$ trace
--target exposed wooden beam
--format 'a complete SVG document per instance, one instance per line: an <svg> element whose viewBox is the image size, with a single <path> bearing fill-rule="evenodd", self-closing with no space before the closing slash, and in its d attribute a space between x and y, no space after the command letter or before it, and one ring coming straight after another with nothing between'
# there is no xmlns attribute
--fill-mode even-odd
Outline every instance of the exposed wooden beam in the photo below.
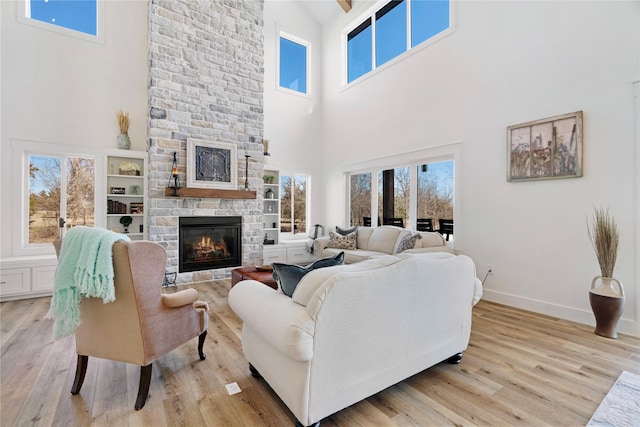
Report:
<svg viewBox="0 0 640 427"><path fill-rule="evenodd" d="M337 0L337 1L344 11L346 13L347 13L351 10L352 6L351 4L351 0Z"/></svg>

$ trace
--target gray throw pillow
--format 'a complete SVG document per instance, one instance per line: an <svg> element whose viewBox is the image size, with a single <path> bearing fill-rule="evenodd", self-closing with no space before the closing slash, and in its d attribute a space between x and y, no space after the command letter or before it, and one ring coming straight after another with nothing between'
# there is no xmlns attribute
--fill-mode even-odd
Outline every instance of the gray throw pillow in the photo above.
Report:
<svg viewBox="0 0 640 427"><path fill-rule="evenodd" d="M291 297L302 277L311 271L318 268L340 265L344 264L344 252L340 252L335 256L318 260L304 267L296 265L280 263L272 263L273 271L273 278L278 282L283 293L288 296Z"/></svg>

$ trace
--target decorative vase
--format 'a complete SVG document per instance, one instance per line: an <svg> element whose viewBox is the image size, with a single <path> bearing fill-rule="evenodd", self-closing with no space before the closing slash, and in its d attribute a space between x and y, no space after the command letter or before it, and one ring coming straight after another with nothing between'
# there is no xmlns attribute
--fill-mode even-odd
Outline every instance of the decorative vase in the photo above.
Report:
<svg viewBox="0 0 640 427"><path fill-rule="evenodd" d="M129 150L130 148L130 139L128 135L123 133L120 133L117 138L118 148L120 149Z"/></svg>
<svg viewBox="0 0 640 427"><path fill-rule="evenodd" d="M600 276L596 276L592 281L589 297L592 310L596 320L596 327L594 332L598 335L609 338L617 338L616 328L624 309L625 298L623 286L618 279ZM601 286L596 287L596 283L600 279L602 283ZM617 286L617 289L613 286L614 282Z"/></svg>

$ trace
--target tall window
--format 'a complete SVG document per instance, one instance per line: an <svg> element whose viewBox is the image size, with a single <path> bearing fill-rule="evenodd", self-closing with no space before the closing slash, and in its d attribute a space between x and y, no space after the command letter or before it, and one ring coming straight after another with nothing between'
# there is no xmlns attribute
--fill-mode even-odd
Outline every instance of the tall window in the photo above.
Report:
<svg viewBox="0 0 640 427"><path fill-rule="evenodd" d="M306 94L308 81L308 48L309 44L298 39L294 40L293 37L281 35L279 39L279 87Z"/></svg>
<svg viewBox="0 0 640 427"><path fill-rule="evenodd" d="M281 211L281 232L293 235L303 234L307 234L307 206L308 184L308 175L288 175L284 174L280 176Z"/></svg>
<svg viewBox="0 0 640 427"><path fill-rule="evenodd" d="M50 243L60 235L59 222L60 217L66 221L67 226L84 225L93 227L95 216L95 160L91 158L69 157L38 155L28 155L29 182L28 231L28 245Z"/></svg>
<svg viewBox="0 0 640 427"><path fill-rule="evenodd" d="M350 225L371 226L371 173L363 173L359 174L354 174L350 176Z"/></svg>
<svg viewBox="0 0 640 427"><path fill-rule="evenodd" d="M378 171L378 216L380 224L396 225L404 227L409 227L410 193L410 167L401 167L399 168Z"/></svg>
<svg viewBox="0 0 640 427"><path fill-rule="evenodd" d="M23 0L25 3L25 17L34 20L75 31L94 36L98 36L98 0Z"/></svg>
<svg viewBox="0 0 640 427"><path fill-rule="evenodd" d="M392 0L369 16L346 35L347 49L347 83L351 82L400 55L410 49L428 40L450 28L450 0Z"/></svg>
<svg viewBox="0 0 640 427"><path fill-rule="evenodd" d="M454 183L454 161L447 161L435 163L425 164L417 166L417 218L431 218L435 229L439 219L453 219Z"/></svg>

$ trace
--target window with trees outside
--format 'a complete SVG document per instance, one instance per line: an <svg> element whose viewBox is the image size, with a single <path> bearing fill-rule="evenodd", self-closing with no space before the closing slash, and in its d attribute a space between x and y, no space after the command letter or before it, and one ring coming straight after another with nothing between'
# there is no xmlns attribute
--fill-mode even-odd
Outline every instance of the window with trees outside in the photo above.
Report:
<svg viewBox="0 0 640 427"><path fill-rule="evenodd" d="M292 175L281 174L280 179L281 209L281 217L280 219L281 233L287 233L293 236L303 234L307 234L307 209L308 185L309 179L307 175L291 174Z"/></svg>
<svg viewBox="0 0 640 427"><path fill-rule="evenodd" d="M95 159L67 156L30 155L27 157L29 174L28 187L29 202L28 209L28 245L50 244L54 239L60 237L60 218L65 220L67 227L78 225L94 226L95 216Z"/></svg>
<svg viewBox="0 0 640 427"><path fill-rule="evenodd" d="M409 50L433 38L451 27L450 6L450 0L392 0L367 17L346 34L346 42L347 84L379 67Z"/></svg>
<svg viewBox="0 0 640 427"><path fill-rule="evenodd" d="M378 225L389 224L401 226L407 228L415 228L415 223L411 218L422 219L431 219L435 230L438 228L439 219L454 219L454 160L440 162L424 163L414 168L409 166L384 169L368 172L350 174L350 213L351 225ZM371 209L374 201L378 209ZM411 189L412 185L416 186L415 191Z"/></svg>

